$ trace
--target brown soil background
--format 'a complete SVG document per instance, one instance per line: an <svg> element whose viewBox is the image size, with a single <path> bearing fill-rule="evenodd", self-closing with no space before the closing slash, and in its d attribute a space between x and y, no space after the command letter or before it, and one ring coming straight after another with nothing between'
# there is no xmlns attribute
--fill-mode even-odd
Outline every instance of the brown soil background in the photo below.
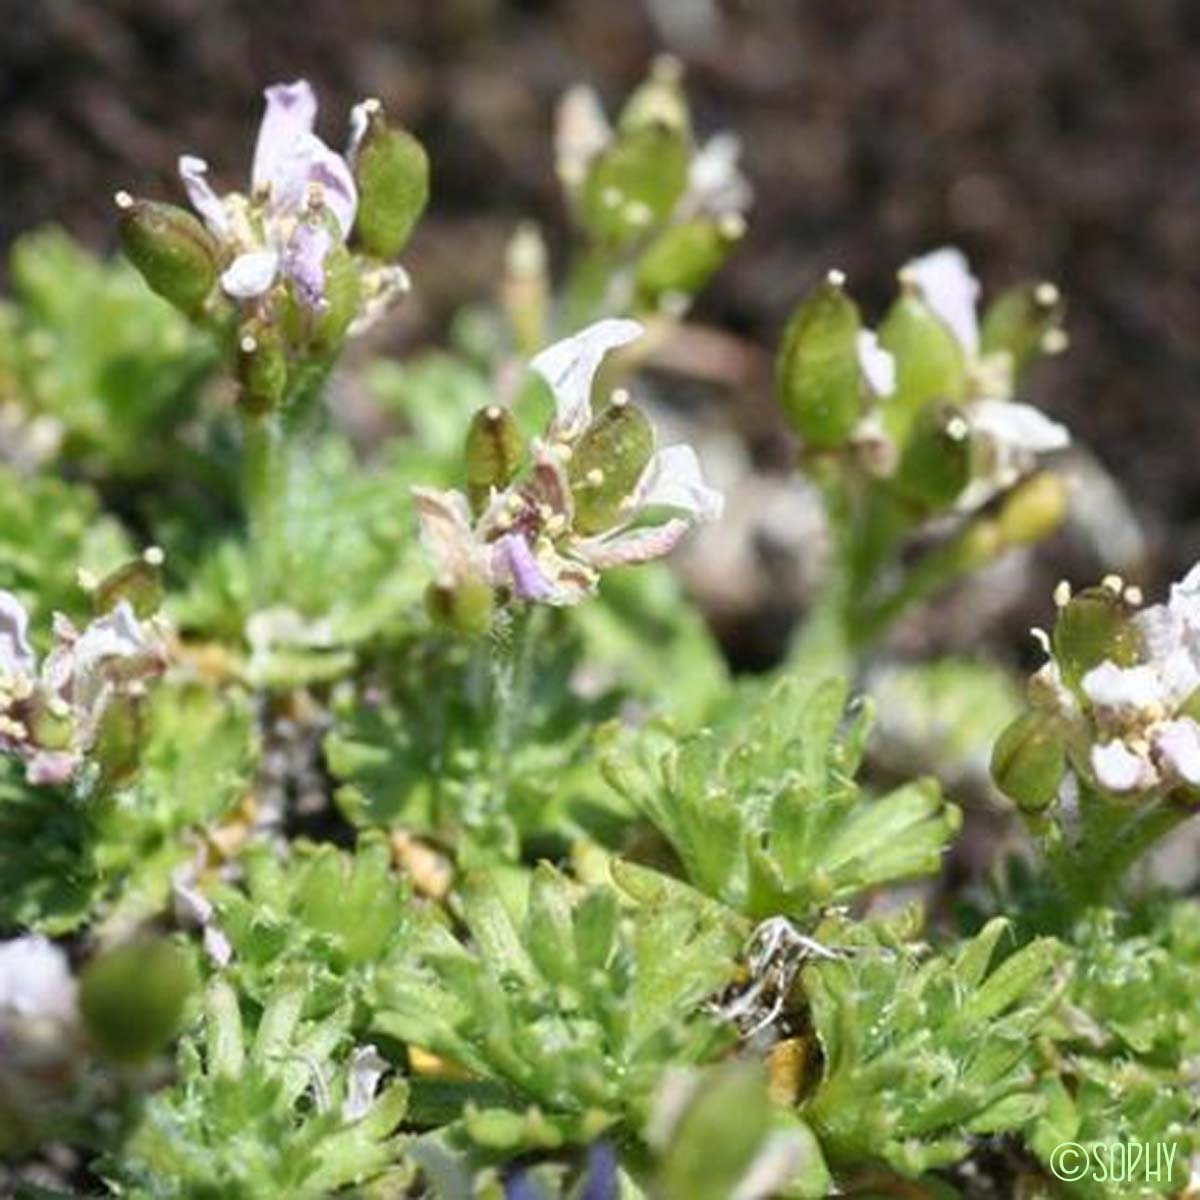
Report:
<svg viewBox="0 0 1200 1200"><path fill-rule="evenodd" d="M1036 398L1087 442L1126 488L1152 539L1151 587L1200 558L1200 4L1190 0L609 0L600 3L497 0L106 0L0 0L0 246L31 225L56 220L99 249L112 246L111 194L116 187L177 196L173 161L181 149L201 153L231 185L245 170L265 82L305 75L319 88L326 136L340 139L346 108L361 95L375 94L428 144L435 168L435 203L409 255L421 298L397 335L403 345L438 336L455 307L492 290L504 240L518 217L534 215L560 243L565 229L548 146L553 101L575 79L593 82L612 106L641 77L653 53L669 48L686 61L699 129L739 131L758 198L744 248L701 302L698 318L769 346L799 293L832 264L847 271L869 314L879 313L901 261L948 240L964 246L990 289L1033 274L1056 280L1069 297L1072 351L1041 372Z"/></svg>

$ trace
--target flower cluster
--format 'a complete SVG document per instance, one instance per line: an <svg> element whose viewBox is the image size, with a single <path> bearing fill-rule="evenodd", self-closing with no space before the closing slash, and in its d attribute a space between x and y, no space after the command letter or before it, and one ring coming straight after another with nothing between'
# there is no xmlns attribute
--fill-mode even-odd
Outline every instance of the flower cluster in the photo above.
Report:
<svg viewBox="0 0 1200 1200"><path fill-rule="evenodd" d="M1016 384L1016 366L1011 349L983 349L978 304L981 287L960 250L946 246L906 264L899 276L902 286L915 289L928 307L951 332L961 352L966 372L962 435L970 437L973 459L971 481L957 500L957 508L971 511L1034 469L1039 455L1065 449L1070 443L1069 431L1033 406L1012 400ZM1051 283L1040 283L1034 289L1036 303L1048 310L1058 305L1058 289ZM1042 335L1042 351L1056 352L1065 346L1065 335L1055 326Z"/></svg>
<svg viewBox="0 0 1200 1200"><path fill-rule="evenodd" d="M683 66L671 56L662 56L622 107L614 124L610 122L594 90L577 84L564 95L558 107L555 136L557 172L570 208L586 243L579 268L568 287L577 315L625 312L678 317L730 253L746 229L745 213L753 199L750 184L739 168L741 146L738 137L726 131L699 142L693 134L691 115L682 86ZM596 263L607 265L602 277L597 276Z"/></svg>
<svg viewBox="0 0 1200 1200"><path fill-rule="evenodd" d="M80 631L63 614L56 614L53 628L54 646L39 667L28 633L30 618L15 595L0 589L0 752L23 759L28 780L35 785L62 784L72 779L101 737L109 718L118 718L145 695L146 683L163 672L167 657L163 627L158 618L140 619L129 599L122 599Z"/></svg>
<svg viewBox="0 0 1200 1200"><path fill-rule="evenodd" d="M927 509L972 512L1034 470L1040 455L1064 449L1071 442L1068 431L1032 406L1013 399L1021 371L1037 354L1054 353L1065 347L1065 336L1057 324L1061 308L1058 290L1049 282L1013 290L994 301L981 320L978 303L981 288L961 251L947 246L907 263L899 273L901 293L876 332L862 326L856 306L844 293L845 275L837 270L796 311L777 364L780 396L786 414L811 450L821 452L851 448L869 475L893 481L900 494Z"/></svg>
<svg viewBox="0 0 1200 1200"><path fill-rule="evenodd" d="M1200 565L1172 587L1167 601L1135 612L1141 593L1111 576L1102 587L1071 597L1064 586L1056 596L1062 608L1053 638L1038 633L1053 656L1035 676L1031 691L1036 705L1067 732L1069 744L1080 751L1074 758L1102 789L1114 794L1141 794L1177 786L1200 787L1200 723L1196 721L1195 699L1200 689ZM1073 650L1083 642L1102 646L1100 661L1074 657Z"/></svg>
<svg viewBox="0 0 1200 1200"><path fill-rule="evenodd" d="M282 392L288 352L322 355L335 351L344 336L359 333L374 323L409 286L407 273L391 260L401 251L428 197L428 165L422 148L409 134L386 124L380 102L371 98L353 107L346 152L333 151L314 131L318 102L307 80L267 87L266 108L257 136L248 191L217 194L209 180L207 161L187 153L179 159L179 170L190 202L202 223L183 210L117 193L124 249L151 286L191 316L218 313L231 301L237 309L243 373L257 392ZM278 401L278 395L266 395L259 402Z"/></svg>
<svg viewBox="0 0 1200 1200"><path fill-rule="evenodd" d="M511 411L496 404L477 413L467 440L468 493L414 488L424 541L435 570L434 595L444 607L461 606L467 598L501 591L518 600L571 606L593 593L603 569L655 559L670 552L694 523L719 518L723 497L703 481L695 452L684 444L656 450L649 420L622 389L614 392L602 407L593 404L595 378L605 354L640 337L643 328L633 320L605 319L543 351L530 364L552 389L556 406L545 433L526 449ZM482 612L490 615L490 600L482 602Z"/></svg>

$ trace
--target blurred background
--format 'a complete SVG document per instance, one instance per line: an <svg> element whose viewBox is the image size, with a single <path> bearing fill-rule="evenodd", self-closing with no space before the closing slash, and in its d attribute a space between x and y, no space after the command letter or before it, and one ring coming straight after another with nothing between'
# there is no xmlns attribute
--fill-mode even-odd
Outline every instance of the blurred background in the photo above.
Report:
<svg viewBox="0 0 1200 1200"><path fill-rule="evenodd" d="M1054 279L1068 295L1071 350L1038 374L1034 398L1075 432L1125 489L1148 537L1134 567L1150 591L1200 558L1200 7L1192 0L612 0L258 0L0 0L0 244L34 225L55 221L101 251L113 245L112 193L118 186L181 199L173 164L183 150L208 158L220 183L238 185L247 166L265 82L308 76L322 98L321 132L339 144L349 104L372 93L426 142L434 165L434 203L406 257L417 291L388 333L396 350L437 340L458 308L494 292L506 241L519 217L536 217L557 247L567 232L550 146L554 101L571 82L590 81L613 109L665 49L685 62L698 131L735 130L757 195L747 240L697 306L695 322L730 334L715 342L723 396L718 423L770 486L745 485L729 533L743 544L703 543L691 553L690 578L736 663L759 666L777 657L805 587L780 586L777 558L803 552L808 510L787 489L788 450L770 416L770 348L798 296L832 265L845 270L870 319L880 316L902 261L949 241L966 249L989 291L1030 275ZM1085 583L1106 569L1103 541L1125 518L1102 486L1084 492L1085 536L1062 535L1001 586L988 575L910 638L973 645L985 623L1000 645L1024 646L1028 624L1048 618L1048 587L1065 573ZM736 570L752 542L754 567Z"/></svg>

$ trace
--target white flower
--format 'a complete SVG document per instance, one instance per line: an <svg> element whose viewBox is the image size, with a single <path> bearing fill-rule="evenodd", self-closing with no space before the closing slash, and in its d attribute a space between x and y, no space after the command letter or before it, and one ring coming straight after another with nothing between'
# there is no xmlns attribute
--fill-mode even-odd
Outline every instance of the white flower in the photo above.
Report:
<svg viewBox="0 0 1200 1200"><path fill-rule="evenodd" d="M901 281L916 288L924 301L954 336L961 349L968 374L968 402L963 411L972 431L973 477L956 504L961 511L974 510L1033 470L1040 455L1062 450L1070 444L1070 431L1030 405L1012 401L1012 367L1007 355L981 355L978 303L981 288L961 250L946 246L907 264L900 273Z"/></svg>
<svg viewBox="0 0 1200 1200"><path fill-rule="evenodd" d="M943 247L908 263L901 271L901 281L915 285L928 307L941 319L954 335L968 360L975 359L979 350L979 323L977 307L981 289L980 283L972 273L965 255L955 247Z"/></svg>
<svg viewBox="0 0 1200 1200"><path fill-rule="evenodd" d="M637 321L620 318L608 318L597 321L580 332L543 350L530 361L529 368L542 376L555 396L556 414L549 431L550 441L571 443L586 430L592 419L591 398L596 376L602 361L610 351L620 348L640 338L645 330Z"/></svg>
<svg viewBox="0 0 1200 1200"><path fill-rule="evenodd" d="M593 422L592 395L601 361L610 350L626 345L641 335L642 327L632 320L606 319L540 352L529 365L548 382L556 403L545 440L534 440L530 473L493 495L475 517L461 492L413 489L424 544L439 585L450 587L472 580L510 589L517 599L561 605L575 604L594 592L601 571L617 566L645 562L669 553L694 524L719 519L724 497L705 483L695 451L681 444L654 451L611 527L585 536L574 530L575 502L568 467L573 450ZM618 396L612 404L628 402Z"/></svg>
<svg viewBox="0 0 1200 1200"><path fill-rule="evenodd" d="M120 696L139 694L146 680L160 674L166 665L166 649L155 623L139 621L128 601L123 600L80 632L60 613L54 620L55 644L38 673L36 659L27 638L28 615L12 593L0 590L0 752L19 756L25 761L27 779L34 785L62 784L69 780L95 742L108 707Z"/></svg>
<svg viewBox="0 0 1200 1200"><path fill-rule="evenodd" d="M752 187L739 166L742 148L740 139L734 133L724 132L713 136L697 150L690 165L687 188L680 206L684 215L703 214L712 217L738 217L750 207L753 197Z"/></svg>
<svg viewBox="0 0 1200 1200"><path fill-rule="evenodd" d="M1100 784L1117 793L1147 789L1162 783L1182 782L1200 787L1200 724L1179 710L1200 688L1200 570L1194 568L1183 581L1172 586L1167 603L1145 609L1132 620L1142 639L1143 661L1127 668L1106 661L1084 675L1080 687L1089 701L1095 726L1104 741L1092 749L1092 765Z"/></svg>

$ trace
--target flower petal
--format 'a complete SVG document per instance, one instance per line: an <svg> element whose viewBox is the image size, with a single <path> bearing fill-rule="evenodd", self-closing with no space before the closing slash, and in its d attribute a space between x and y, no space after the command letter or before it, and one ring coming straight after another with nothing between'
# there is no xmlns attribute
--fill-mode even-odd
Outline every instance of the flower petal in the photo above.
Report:
<svg viewBox="0 0 1200 1200"><path fill-rule="evenodd" d="M470 510L466 497L455 491L442 491L414 486L412 493L420 525L422 543L434 569L435 581L442 585L449 586L478 574L478 550L471 524Z"/></svg>
<svg viewBox="0 0 1200 1200"><path fill-rule="evenodd" d="M320 185L323 201L337 221L343 240L349 236L355 220L358 200L357 189L352 172L344 159L314 135L305 143L309 159L308 177L307 181L310 191L313 185Z"/></svg>
<svg viewBox="0 0 1200 1200"><path fill-rule="evenodd" d="M644 334L643 326L633 319L607 318L596 322L574 335L558 342L542 351L530 361L530 368L542 376L553 391L556 403L556 415L551 428L551 440L572 441L586 429L591 419L591 395L596 375L603 358L612 350L630 343Z"/></svg>
<svg viewBox="0 0 1200 1200"><path fill-rule="evenodd" d="M355 1049L349 1062L346 1097L342 1109L343 1120L350 1122L358 1120L367 1114L373 1103L378 1090L379 1082L392 1065L380 1054L375 1046L369 1044Z"/></svg>
<svg viewBox="0 0 1200 1200"><path fill-rule="evenodd" d="M666 507L686 511L694 520L704 522L719 520L723 512L724 496L703 481L699 460L690 445L681 444L660 449L651 459L634 493L634 505L637 510L652 507Z"/></svg>
<svg viewBox="0 0 1200 1200"><path fill-rule="evenodd" d="M694 211L717 217L732 214L740 214L750 207L753 196L751 185L738 166L742 148L741 141L735 134L724 132L713 136L698 149L692 160L685 203Z"/></svg>
<svg viewBox="0 0 1200 1200"><path fill-rule="evenodd" d="M596 92L589 86L581 84L570 88L561 98L556 111L554 140L556 169L561 181L572 189L582 184L592 161L611 141L612 131Z"/></svg>
<svg viewBox="0 0 1200 1200"><path fill-rule="evenodd" d="M1082 690L1097 709L1119 713L1133 714L1163 703L1165 699L1162 678L1154 668L1144 665L1124 669L1111 662L1104 662L1083 676L1081 683Z"/></svg>
<svg viewBox="0 0 1200 1200"><path fill-rule="evenodd" d="M498 581L509 583L517 597L524 600L541 601L549 600L553 597L555 589L540 567L525 537L517 533L509 533L498 539L493 548L494 574Z"/></svg>
<svg viewBox="0 0 1200 1200"><path fill-rule="evenodd" d="M324 264L326 256L333 245L332 235L324 225L310 221L302 221L297 226L284 255L284 270L294 285L298 299L306 307L315 312L322 312L329 307L325 294L325 275Z"/></svg>
<svg viewBox="0 0 1200 1200"><path fill-rule="evenodd" d="M878 397L888 397L895 391L896 369L894 357L880 346L875 332L863 329L858 332L856 346L857 354L860 367L872 392Z"/></svg>
<svg viewBox="0 0 1200 1200"><path fill-rule="evenodd" d="M344 159L313 133L300 136L279 159L271 186L269 208L277 220L303 216L315 203L325 206L334 216L343 240L347 237L353 224L357 206L357 189L351 172Z"/></svg>
<svg viewBox="0 0 1200 1200"><path fill-rule="evenodd" d="M1144 758L1128 749L1122 741L1114 740L1102 745L1093 746L1091 753L1091 763L1097 779L1103 787L1114 792L1126 792L1151 786L1156 780L1153 768Z"/></svg>
<svg viewBox="0 0 1200 1200"><path fill-rule="evenodd" d="M1155 729L1153 741L1163 763L1177 776L1192 786L1200 786L1200 727L1189 717L1164 722Z"/></svg>
<svg viewBox="0 0 1200 1200"><path fill-rule="evenodd" d="M61 786L70 781L81 761L78 754L67 751L49 751L43 750L35 752L27 761L25 768L27 782L32 786Z"/></svg>
<svg viewBox="0 0 1200 1200"><path fill-rule="evenodd" d="M984 434L1006 449L1033 454L1046 453L1063 449L1070 444L1070 433L1064 426L1052 420L1033 405L997 400L980 400L970 405L966 411L973 429Z"/></svg>
<svg viewBox="0 0 1200 1200"><path fill-rule="evenodd" d="M226 294L236 299L253 299L265 293L273 284L278 273L279 255L273 250L250 251L239 255L221 277L221 285Z"/></svg>
<svg viewBox="0 0 1200 1200"><path fill-rule="evenodd" d="M0 678L31 675L36 665L36 658L28 636L29 619L25 608L13 593L0 589Z"/></svg>
<svg viewBox="0 0 1200 1200"><path fill-rule="evenodd" d="M317 110L317 100L307 80L298 80L290 84L276 84L265 89L266 108L260 126L254 154L251 180L254 191L275 187L283 159L292 153L296 142L312 132Z"/></svg>
<svg viewBox="0 0 1200 1200"><path fill-rule="evenodd" d="M190 155L182 155L178 161L178 169L192 206L203 219L210 232L220 239L229 238L231 231L231 221L223 203L211 186L207 178L208 165L203 159Z"/></svg>
<svg viewBox="0 0 1200 1200"><path fill-rule="evenodd" d="M979 329L977 308L981 285L971 272L966 257L955 247L944 247L908 263L901 271L901 279L916 285L926 303L954 334L969 358L975 358L979 348Z"/></svg>
<svg viewBox="0 0 1200 1200"><path fill-rule="evenodd" d="M642 563L663 557L671 552L690 529L689 521L674 518L658 526L629 529L606 537L581 540L571 549L574 554L595 569L602 570L620 566Z"/></svg>

